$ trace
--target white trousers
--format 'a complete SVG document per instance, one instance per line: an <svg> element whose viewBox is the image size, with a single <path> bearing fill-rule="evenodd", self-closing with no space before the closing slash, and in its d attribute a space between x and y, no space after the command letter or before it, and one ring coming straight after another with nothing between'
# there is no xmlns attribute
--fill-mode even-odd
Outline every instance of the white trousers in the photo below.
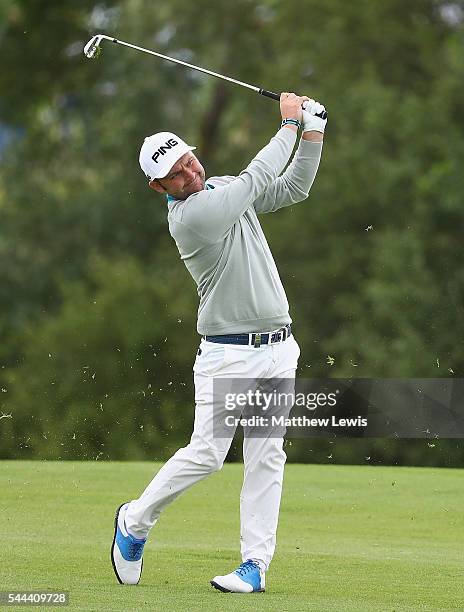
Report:
<svg viewBox="0 0 464 612"><path fill-rule="evenodd" d="M213 472L221 469L232 441L232 435L228 438L219 438L213 435L213 378L254 379L281 378L294 379L300 350L292 334L286 341L258 347L213 343L202 340L194 365L195 402L196 406L193 432L189 444L175 453L161 468L139 498L130 502L125 518L128 531L137 538L144 538L160 516L161 512L184 491ZM244 476L240 499L241 545L241 555L243 560L251 558L261 560L266 570L275 551L277 527L286 455L283 449L283 437L265 437L245 437L243 442Z"/></svg>

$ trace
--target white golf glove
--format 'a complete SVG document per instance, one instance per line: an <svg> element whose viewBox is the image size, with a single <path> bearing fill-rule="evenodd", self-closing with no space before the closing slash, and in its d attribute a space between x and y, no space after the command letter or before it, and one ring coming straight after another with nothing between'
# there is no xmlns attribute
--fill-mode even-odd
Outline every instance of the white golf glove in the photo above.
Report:
<svg viewBox="0 0 464 612"><path fill-rule="evenodd" d="M303 120L303 132L310 131L317 131L323 133L327 122L327 113L324 106L312 99L304 101L303 106L302 118Z"/></svg>

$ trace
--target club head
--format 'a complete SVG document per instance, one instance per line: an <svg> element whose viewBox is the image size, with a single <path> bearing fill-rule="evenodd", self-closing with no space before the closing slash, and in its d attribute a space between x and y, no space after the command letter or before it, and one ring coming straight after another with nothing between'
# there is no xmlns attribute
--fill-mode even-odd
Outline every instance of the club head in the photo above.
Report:
<svg viewBox="0 0 464 612"><path fill-rule="evenodd" d="M85 45L84 50L84 54L87 58L92 59L96 58L101 52L100 43L103 37L102 35L96 35Z"/></svg>

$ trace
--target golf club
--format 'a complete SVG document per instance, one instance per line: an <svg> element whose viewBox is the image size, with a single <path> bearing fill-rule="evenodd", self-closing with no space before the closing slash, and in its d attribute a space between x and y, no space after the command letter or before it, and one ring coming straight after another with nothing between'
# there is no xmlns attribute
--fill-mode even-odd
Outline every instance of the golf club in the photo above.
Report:
<svg viewBox="0 0 464 612"><path fill-rule="evenodd" d="M232 78L191 64L136 45L101 34L97 34L84 46L84 54L87 58L92 59L98 57L101 51L101 44L103 40L107 40L119 45L128 47L187 67L250 89L262 95L280 101L280 95L264 89Z"/></svg>

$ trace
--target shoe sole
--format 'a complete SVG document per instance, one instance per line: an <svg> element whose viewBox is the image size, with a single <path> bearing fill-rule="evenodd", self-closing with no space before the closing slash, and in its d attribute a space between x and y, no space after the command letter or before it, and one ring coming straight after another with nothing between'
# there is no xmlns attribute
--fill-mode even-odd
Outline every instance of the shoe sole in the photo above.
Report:
<svg viewBox="0 0 464 612"><path fill-rule="evenodd" d="M119 506L116 512L114 526L114 535L111 550L111 560L114 572L116 576L119 583L121 584L125 584L121 579L117 571L116 566L114 559L114 549L116 542L116 536L117 532L118 520L119 513L122 507L129 502L125 502ZM143 569L143 557L142 559L141 570L139 579L136 584L139 584Z"/></svg>
<svg viewBox="0 0 464 612"><path fill-rule="evenodd" d="M213 580L211 580L210 583L213 587L222 592L226 593L230 593L234 591L232 591L223 587ZM264 593L266 589L261 589L256 591L252 591L251 593ZM248 593L244 593L242 594L246 594Z"/></svg>

